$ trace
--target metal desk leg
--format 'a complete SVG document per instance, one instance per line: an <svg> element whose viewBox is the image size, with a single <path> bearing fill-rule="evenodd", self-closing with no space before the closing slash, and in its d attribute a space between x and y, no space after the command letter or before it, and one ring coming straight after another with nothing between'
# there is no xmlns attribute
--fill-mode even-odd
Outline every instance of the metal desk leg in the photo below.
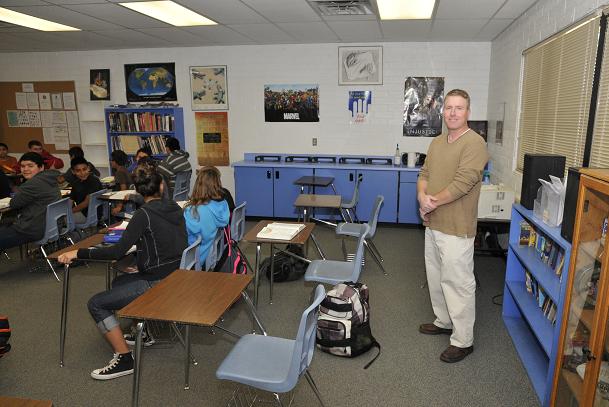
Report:
<svg viewBox="0 0 609 407"><path fill-rule="evenodd" d="M260 272L260 258L261 244L257 242L256 247L256 252L254 276L254 308L257 309L258 303L259 278ZM252 327L252 333L255 333L255 324L253 320Z"/></svg>
<svg viewBox="0 0 609 407"><path fill-rule="evenodd" d="M107 268L106 271L106 290L110 290L111 288L111 263L106 263Z"/></svg>
<svg viewBox="0 0 609 407"><path fill-rule="evenodd" d="M139 402L139 388L141 368L142 340L142 333L145 325L145 321L139 321L136 326L136 337L134 361L134 375L132 393L132 407L137 407Z"/></svg>
<svg viewBox="0 0 609 407"><path fill-rule="evenodd" d="M64 356L65 342L67 319L67 308L68 304L69 284L69 265L64 263L64 277L63 286L62 303L61 314L60 337L60 367L64 367Z"/></svg>
<svg viewBox="0 0 609 407"><path fill-rule="evenodd" d="M262 324L260 319L257 313L256 309L246 291L242 291L241 294L243 298L251 312L255 323L257 324L261 332L264 336L267 336L267 332Z"/></svg>
<svg viewBox="0 0 609 407"><path fill-rule="evenodd" d="M273 293L274 273L274 262L275 264L274 257L274 244L270 243L270 254L271 258L270 271L270 279L269 277L270 285L269 304L273 304Z"/></svg>
<svg viewBox="0 0 609 407"><path fill-rule="evenodd" d="M191 343L190 332L191 328L190 325L186 324L185 327L185 340L186 348L185 371L185 385L184 390L190 390L189 383L190 358L191 350Z"/></svg>
<svg viewBox="0 0 609 407"><path fill-rule="evenodd" d="M317 240L317 239L313 233L312 232L310 236L321 258L321 259L326 260L326 258Z"/></svg>

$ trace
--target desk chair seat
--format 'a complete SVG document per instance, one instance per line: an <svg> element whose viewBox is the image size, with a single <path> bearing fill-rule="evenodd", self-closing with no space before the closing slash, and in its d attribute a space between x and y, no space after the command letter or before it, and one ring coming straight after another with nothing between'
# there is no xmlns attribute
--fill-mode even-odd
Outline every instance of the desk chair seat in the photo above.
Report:
<svg viewBox="0 0 609 407"><path fill-rule="evenodd" d="M353 193L351 198L347 199L341 196L341 203L340 208L341 214L345 221L353 222L358 219L355 212L355 208L359 200L359 187L363 177L360 173L357 178L354 187ZM344 211L346 215L342 215Z"/></svg>
<svg viewBox="0 0 609 407"><path fill-rule="evenodd" d="M88 205L86 221L83 223L76 223L75 226L78 229L85 229L91 227L97 226L100 220L106 220L108 213L108 205L99 198L102 194L109 192L106 188L92 193L89 196L89 205ZM103 212L102 219L98 219L98 208L101 207Z"/></svg>
<svg viewBox="0 0 609 407"><path fill-rule="evenodd" d="M200 236L194 242L183 251L180 264L180 269L192 270L193 268L197 271L201 271L201 265L199 259L199 249L202 239Z"/></svg>
<svg viewBox="0 0 609 407"><path fill-rule="evenodd" d="M172 199L175 201L181 201L188 200L188 197L190 189L190 182L192 173L192 169L187 171L182 171L177 173L175 179Z"/></svg>
<svg viewBox="0 0 609 407"><path fill-rule="evenodd" d="M317 397L320 404L324 406L321 396L308 370L312 359L315 346L316 330L320 304L325 297L325 291L322 285L318 285L315 290L315 295L312 302L303 313L300 322L298 332L294 340L261 335L244 335L237 343L222 363L216 372L216 377L221 380L229 380L269 392L274 394L277 405L282 406L278 393L285 393L294 389L300 377L304 375Z"/></svg>
<svg viewBox="0 0 609 407"><path fill-rule="evenodd" d="M245 233L245 220L246 206L247 202L245 201L239 205L235 207L232 213L230 223L231 239L235 241L236 245L236 248L245 261L248 268L253 272L254 270L251 265L247 257L244 253L239 246L239 242L242 240Z"/></svg>
<svg viewBox="0 0 609 407"><path fill-rule="evenodd" d="M352 282L357 282L361 272L364 247L364 241L369 231L369 226L366 224L362 224L362 230L359 236L357 249L355 257L353 261L320 260L313 260L308 266L304 276L304 281L312 281L324 283L332 285L347 281Z"/></svg>
<svg viewBox="0 0 609 407"><path fill-rule="evenodd" d="M218 228L215 237L209 250L207 256L205 260L205 270L213 271L221 257L224 252L226 245L224 232L224 228Z"/></svg>

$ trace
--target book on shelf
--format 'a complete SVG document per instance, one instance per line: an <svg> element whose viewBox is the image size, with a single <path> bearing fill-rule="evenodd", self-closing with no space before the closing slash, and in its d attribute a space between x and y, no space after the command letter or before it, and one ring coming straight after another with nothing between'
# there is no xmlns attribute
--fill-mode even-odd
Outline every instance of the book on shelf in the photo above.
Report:
<svg viewBox="0 0 609 407"><path fill-rule="evenodd" d="M173 131L175 127L175 117L170 114L155 113L148 111L141 112L108 112L108 120L110 131L117 132L152 132Z"/></svg>
<svg viewBox="0 0 609 407"><path fill-rule="evenodd" d="M526 221L525 222L524 220L520 222L520 226L519 245L522 246L528 246L529 244L530 236L532 228L530 224Z"/></svg>
<svg viewBox="0 0 609 407"><path fill-rule="evenodd" d="M153 155L162 155L166 153L165 144L167 136L163 135L137 136L135 135L120 135L116 136L112 136L112 146L113 150L121 150L130 155L135 155L138 149L145 147L149 147Z"/></svg>
<svg viewBox="0 0 609 407"><path fill-rule="evenodd" d="M274 222L265 226L257 235L258 238L274 240L290 240L296 236L299 232L305 228L305 224L291 223L282 223Z"/></svg>

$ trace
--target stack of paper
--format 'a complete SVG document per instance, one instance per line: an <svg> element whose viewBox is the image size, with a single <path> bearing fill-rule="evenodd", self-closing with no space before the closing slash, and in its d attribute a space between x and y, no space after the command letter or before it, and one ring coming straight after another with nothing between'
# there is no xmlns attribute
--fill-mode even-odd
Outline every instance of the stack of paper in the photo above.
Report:
<svg viewBox="0 0 609 407"><path fill-rule="evenodd" d="M128 221L123 221L120 225L113 227L107 228L110 230L125 230L127 227L129 223Z"/></svg>
<svg viewBox="0 0 609 407"><path fill-rule="evenodd" d="M273 222L264 227L257 235L258 238L276 240L290 240L306 227L304 224L288 223L281 223Z"/></svg>
<svg viewBox="0 0 609 407"><path fill-rule="evenodd" d="M0 199L0 209L3 209L9 207L10 205L11 198L7 197L8 198L4 198Z"/></svg>
<svg viewBox="0 0 609 407"><path fill-rule="evenodd" d="M108 177L101 178L100 181L105 184L109 184L114 183L115 177L113 176L106 176Z"/></svg>
<svg viewBox="0 0 609 407"><path fill-rule="evenodd" d="M134 190L120 190L122 191L117 191L113 193L112 192L111 199L116 200L125 200L129 194L130 195L136 193Z"/></svg>

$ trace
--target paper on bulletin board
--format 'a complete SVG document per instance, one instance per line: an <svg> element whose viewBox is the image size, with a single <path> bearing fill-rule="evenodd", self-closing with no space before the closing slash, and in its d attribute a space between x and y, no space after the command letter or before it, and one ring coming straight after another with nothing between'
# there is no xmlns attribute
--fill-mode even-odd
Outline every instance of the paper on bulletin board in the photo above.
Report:
<svg viewBox="0 0 609 407"><path fill-rule="evenodd" d="M69 139L69 143L72 144L80 144L81 142L80 129L79 127L68 127Z"/></svg>
<svg viewBox="0 0 609 407"><path fill-rule="evenodd" d="M8 126L11 127L19 127L18 111L16 110L6 110Z"/></svg>
<svg viewBox="0 0 609 407"><path fill-rule="evenodd" d="M18 115L19 127L30 127L29 115L27 110L18 110Z"/></svg>
<svg viewBox="0 0 609 407"><path fill-rule="evenodd" d="M53 125L53 112L51 111L42 111L40 112L41 116L42 127L52 127Z"/></svg>
<svg viewBox="0 0 609 407"><path fill-rule="evenodd" d="M28 111L30 126L31 127L39 128L42 127L40 112L36 110L32 110Z"/></svg>
<svg viewBox="0 0 609 407"><path fill-rule="evenodd" d="M51 96L52 108L55 109L61 109L63 108L62 97L61 93L52 93Z"/></svg>
<svg viewBox="0 0 609 407"><path fill-rule="evenodd" d="M51 110L52 106L50 97L50 93L39 93L39 101L40 109L43 110Z"/></svg>
<svg viewBox="0 0 609 407"><path fill-rule="evenodd" d="M15 93L16 103L16 108L19 109L27 109L27 94L23 92L17 92Z"/></svg>
<svg viewBox="0 0 609 407"><path fill-rule="evenodd" d="M79 127L78 111L65 111L66 115L67 123L68 127Z"/></svg>
<svg viewBox="0 0 609 407"><path fill-rule="evenodd" d="M229 166L229 149L228 126L228 112L195 112L196 135L198 164L205 166Z"/></svg>
<svg viewBox="0 0 609 407"><path fill-rule="evenodd" d="M69 135L67 126L54 126L53 129L53 133L55 144L55 149L60 150L69 150Z"/></svg>
<svg viewBox="0 0 609 407"><path fill-rule="evenodd" d="M76 110L76 107L75 96L74 92L63 92L63 99L64 109L69 110Z"/></svg>
<svg viewBox="0 0 609 407"><path fill-rule="evenodd" d="M43 130L43 138L44 144L54 144L55 142L54 136L54 132L52 127L45 127L41 130Z"/></svg>
<svg viewBox="0 0 609 407"><path fill-rule="evenodd" d="M34 84L32 83L22 83L22 91L25 92L34 92Z"/></svg>
<svg viewBox="0 0 609 407"><path fill-rule="evenodd" d="M66 125L67 123L66 112L64 111L53 111L52 114L52 123L54 126L59 125Z"/></svg>
<svg viewBox="0 0 609 407"><path fill-rule="evenodd" d="M28 109L39 109L39 105L38 94L36 93L26 93L27 99L27 103Z"/></svg>

